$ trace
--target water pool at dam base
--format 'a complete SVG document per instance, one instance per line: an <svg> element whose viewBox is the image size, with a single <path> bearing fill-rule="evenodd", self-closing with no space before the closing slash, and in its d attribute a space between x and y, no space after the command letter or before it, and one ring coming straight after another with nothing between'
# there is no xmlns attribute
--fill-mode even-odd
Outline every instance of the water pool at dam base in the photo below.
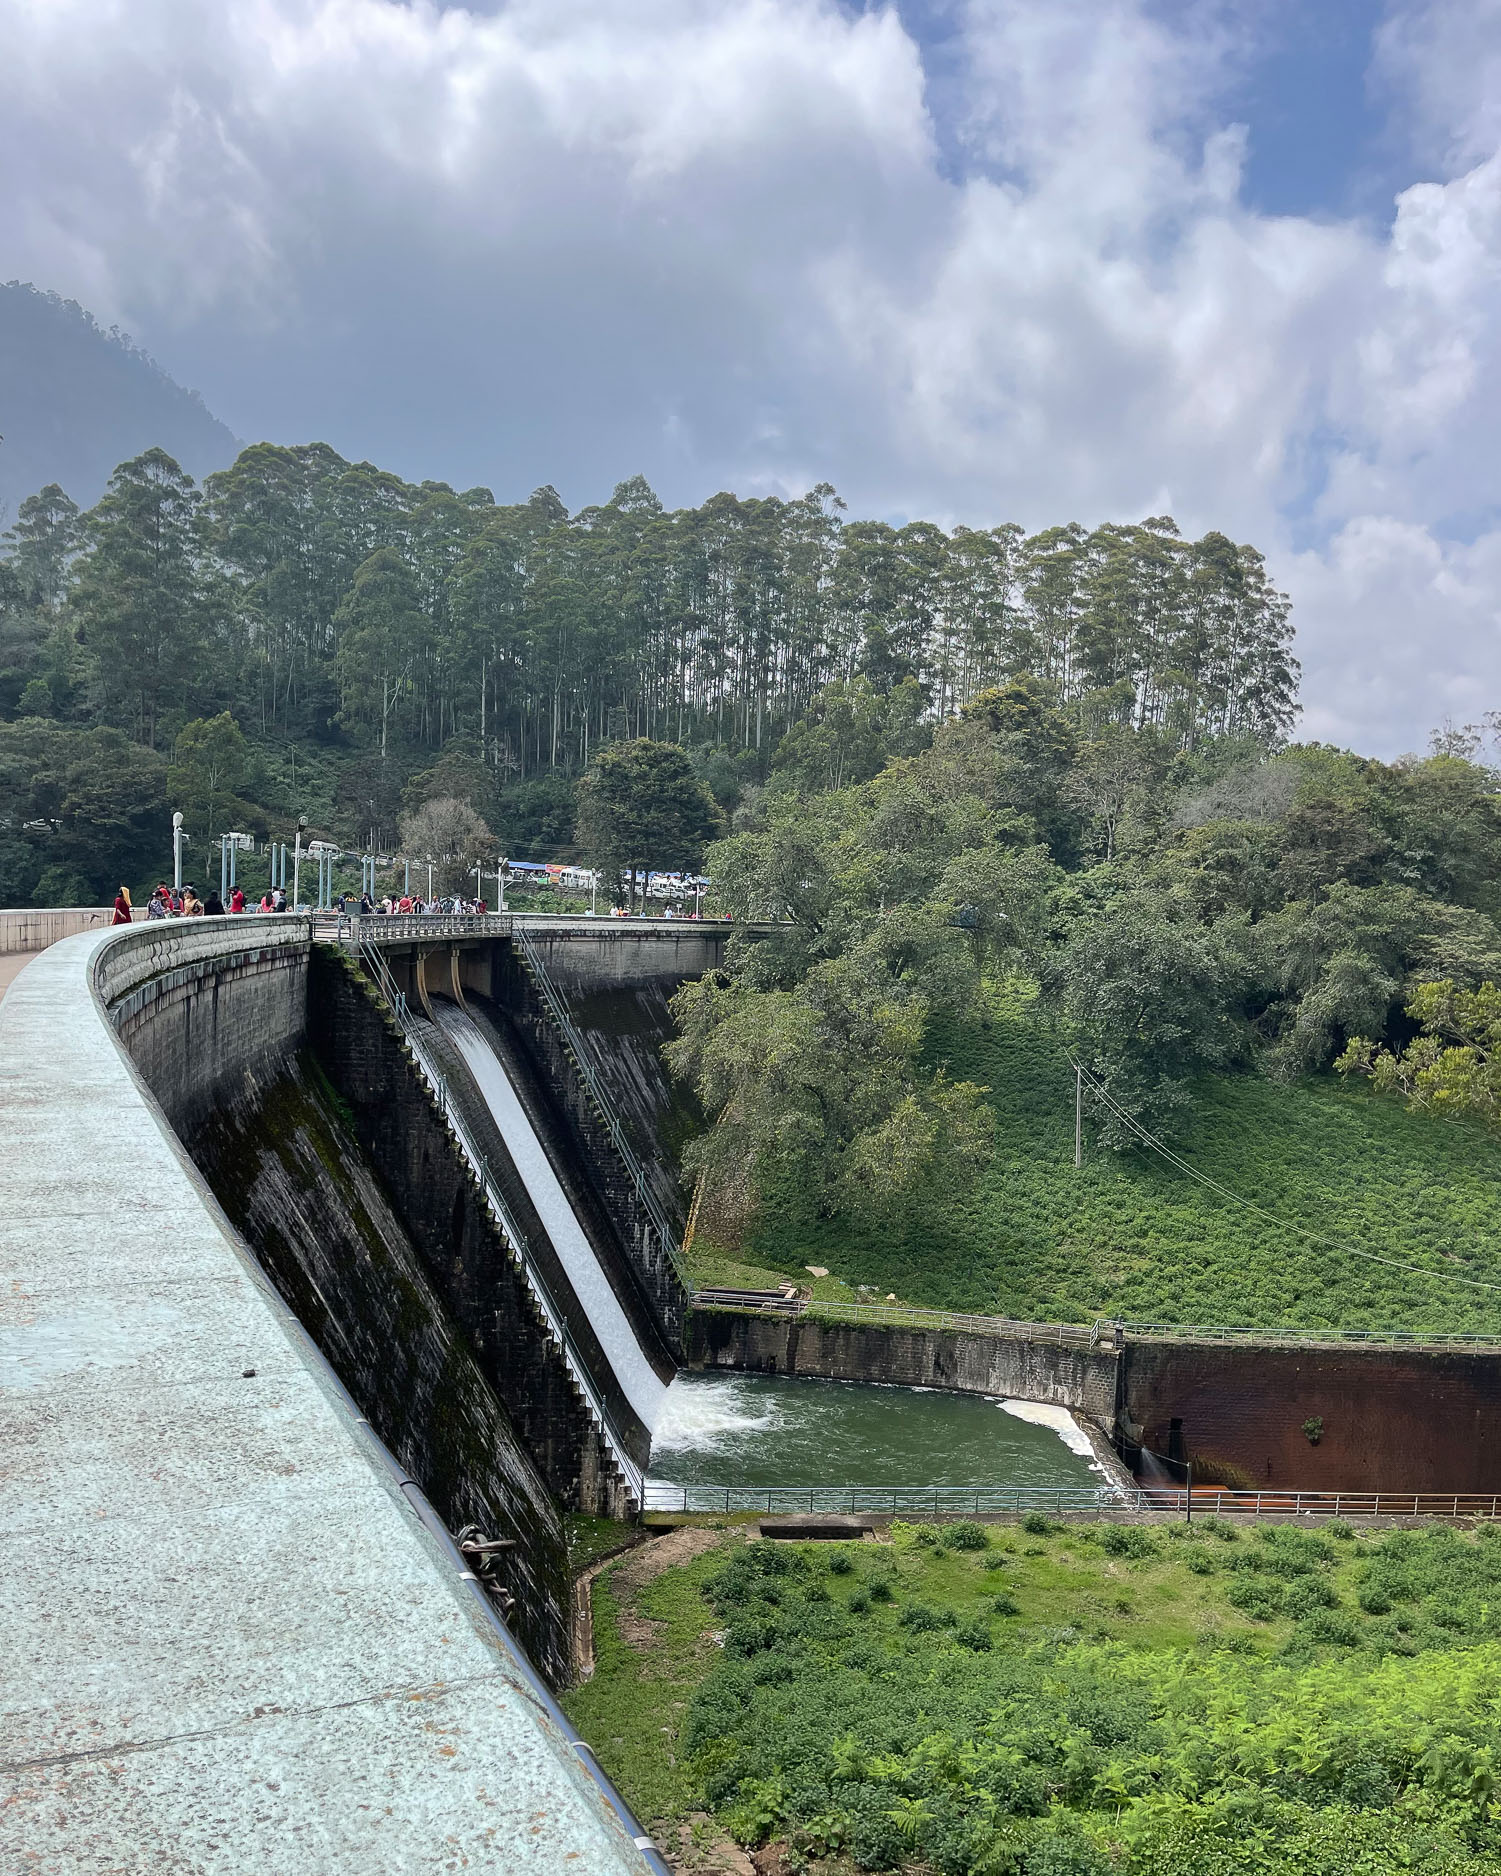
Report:
<svg viewBox="0 0 1501 1876"><path fill-rule="evenodd" d="M1093 1490L1109 1483L1090 1454L1087 1438L1065 1411L967 1394L864 1383L740 1374L679 1373L669 1388L654 1429L648 1484L657 1486L788 1487L856 1486L870 1488L997 1487Z"/></svg>

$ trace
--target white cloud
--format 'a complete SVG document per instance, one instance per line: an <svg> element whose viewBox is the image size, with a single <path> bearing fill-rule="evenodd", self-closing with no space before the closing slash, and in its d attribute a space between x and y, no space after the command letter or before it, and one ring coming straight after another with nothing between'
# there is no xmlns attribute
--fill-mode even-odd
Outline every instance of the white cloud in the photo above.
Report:
<svg viewBox="0 0 1501 1876"><path fill-rule="evenodd" d="M825 0L518 0L489 14L389 0L0 1L0 162L15 185L0 200L0 269L71 293L135 330L243 434L316 434L411 473L487 481L510 494L547 479L581 502L641 466L671 499L697 500L714 487L798 488L828 477L863 511L1028 523L1173 511L1191 531L1216 526L1263 546L1296 599L1311 726L1381 752L1414 745L1437 718L1501 704L1497 313L1501 311L1500 0L1401 6L1383 30L1379 69L1413 129L1421 162L1390 226L1251 214L1238 194L1246 132L1218 109L1248 17L1233 6L1187 8L1173 28L1147 0L973 0L959 17L959 72L941 137L930 118L921 53L893 9L860 11Z"/></svg>

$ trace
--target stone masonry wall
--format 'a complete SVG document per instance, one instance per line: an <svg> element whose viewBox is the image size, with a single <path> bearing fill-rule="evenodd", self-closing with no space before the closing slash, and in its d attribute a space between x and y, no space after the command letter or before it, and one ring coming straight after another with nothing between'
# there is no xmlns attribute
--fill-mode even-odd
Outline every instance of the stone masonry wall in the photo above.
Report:
<svg viewBox="0 0 1501 1876"><path fill-rule="evenodd" d="M1114 1421L1118 1357L1113 1350L941 1330L916 1330L699 1308L689 1318L687 1355L689 1367L925 1386L1044 1402L1077 1410L1109 1428Z"/></svg>

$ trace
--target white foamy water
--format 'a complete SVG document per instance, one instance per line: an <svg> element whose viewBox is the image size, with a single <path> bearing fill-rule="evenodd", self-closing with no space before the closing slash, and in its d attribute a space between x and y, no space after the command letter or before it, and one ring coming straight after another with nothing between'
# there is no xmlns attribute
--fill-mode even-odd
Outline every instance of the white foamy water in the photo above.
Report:
<svg viewBox="0 0 1501 1876"><path fill-rule="evenodd" d="M668 1391L641 1349L622 1306L576 1216L502 1064L467 1013L442 1000L436 1004L437 1021L463 1057L493 1117L520 1176L627 1400L649 1430L654 1426Z"/></svg>
<svg viewBox="0 0 1501 1876"><path fill-rule="evenodd" d="M670 1386L653 1432L652 1457L671 1452L712 1452L731 1449L749 1436L774 1433L784 1418L777 1402L727 1376L715 1378L710 1386L699 1380Z"/></svg>
<svg viewBox="0 0 1501 1876"><path fill-rule="evenodd" d="M1067 1408L1049 1404L1007 1399L1000 1403L1004 1411L1023 1421L1049 1428L1057 1433L1070 1450L1096 1464L1093 1446L1088 1437Z"/></svg>

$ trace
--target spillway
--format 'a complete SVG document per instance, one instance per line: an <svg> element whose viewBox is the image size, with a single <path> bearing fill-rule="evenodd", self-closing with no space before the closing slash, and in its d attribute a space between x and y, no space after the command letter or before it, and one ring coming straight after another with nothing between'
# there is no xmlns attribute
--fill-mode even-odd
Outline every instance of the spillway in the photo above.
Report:
<svg viewBox="0 0 1501 1876"><path fill-rule="evenodd" d="M647 1429L654 1427L667 1392L667 1384L658 1376L641 1347L623 1307L565 1193L545 1149L511 1083L506 1070L469 1014L446 1000L435 1005L436 1020L461 1057L488 1108L535 1209L627 1400Z"/></svg>

